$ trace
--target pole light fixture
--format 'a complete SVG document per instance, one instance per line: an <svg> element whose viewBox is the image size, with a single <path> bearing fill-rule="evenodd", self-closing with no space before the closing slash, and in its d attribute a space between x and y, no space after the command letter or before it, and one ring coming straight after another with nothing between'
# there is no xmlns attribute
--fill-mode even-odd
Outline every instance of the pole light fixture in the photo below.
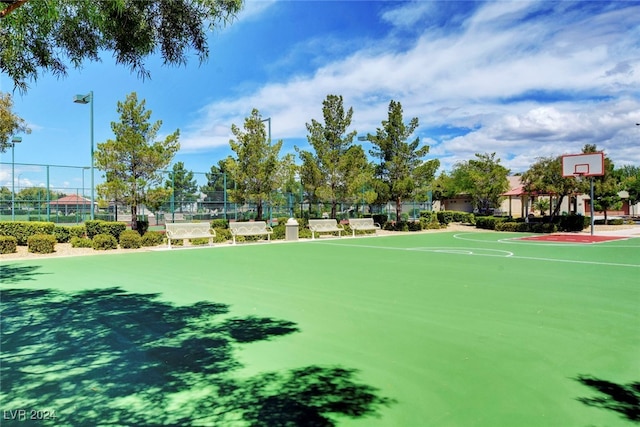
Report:
<svg viewBox="0 0 640 427"><path fill-rule="evenodd" d="M11 209L12 221L15 221L15 164L15 143L22 143L22 137L14 136L11 141L12 153L12 173L11 177L12 181L12 198Z"/></svg>
<svg viewBox="0 0 640 427"><path fill-rule="evenodd" d="M91 91L85 95L75 95L73 99L73 103L84 104L90 104L90 157L91 161L90 166L91 196L90 217L92 221L95 217L94 213L95 207L95 193L94 170L94 118L93 99L94 101L93 91Z"/></svg>

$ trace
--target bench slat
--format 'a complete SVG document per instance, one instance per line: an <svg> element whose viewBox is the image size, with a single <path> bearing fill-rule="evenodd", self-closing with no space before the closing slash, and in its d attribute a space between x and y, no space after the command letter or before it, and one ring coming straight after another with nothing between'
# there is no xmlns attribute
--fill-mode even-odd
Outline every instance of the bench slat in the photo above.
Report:
<svg viewBox="0 0 640 427"><path fill-rule="evenodd" d="M213 230L208 222L203 223L166 223L165 225L168 244L169 249L171 249L171 240L202 238L208 238L210 247L212 244L213 240L216 236L215 230Z"/></svg>
<svg viewBox="0 0 640 427"><path fill-rule="evenodd" d="M236 244L236 236L244 236L263 235L267 235L268 241L270 241L270 236L273 232L273 228L267 225L266 221L255 221L251 222L235 222L228 224L232 235L233 244Z"/></svg>
<svg viewBox="0 0 640 427"><path fill-rule="evenodd" d="M344 227L336 222L338 221L334 219L309 219L309 228L312 233L312 239L315 239L315 233L329 233L338 232L340 238L341 236L341 232L344 231Z"/></svg>
<svg viewBox="0 0 640 427"><path fill-rule="evenodd" d="M376 231L382 228L380 226L378 223L374 223L372 218L356 218L352 219L349 219L349 225L352 230L353 237L355 237L355 230L366 231Z"/></svg>

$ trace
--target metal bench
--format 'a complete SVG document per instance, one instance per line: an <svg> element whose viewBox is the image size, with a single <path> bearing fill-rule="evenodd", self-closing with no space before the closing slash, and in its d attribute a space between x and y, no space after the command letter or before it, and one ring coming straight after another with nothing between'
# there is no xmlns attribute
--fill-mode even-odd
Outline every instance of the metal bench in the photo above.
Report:
<svg viewBox="0 0 640 427"><path fill-rule="evenodd" d="M270 240L270 236L273 232L273 229L264 221L252 221L250 222L233 222L229 223L229 227L232 235L233 244L236 244L236 236L251 236L266 235L269 242Z"/></svg>
<svg viewBox="0 0 640 427"><path fill-rule="evenodd" d="M338 232L338 236L341 237L341 232L344 231L343 226L337 223L337 220L333 219L309 219L309 228L312 233L312 239L315 239L315 234L326 233L331 233Z"/></svg>
<svg viewBox="0 0 640 427"><path fill-rule="evenodd" d="M212 229L209 222L204 222L200 223L165 223L166 231L166 235L169 249L171 249L171 240L201 238L208 238L210 247L213 243L213 238L216 237L216 232Z"/></svg>
<svg viewBox="0 0 640 427"><path fill-rule="evenodd" d="M372 218L353 218L348 220L349 222L349 226L353 233L354 238L356 231L376 231L381 229L381 227L378 223L374 223Z"/></svg>

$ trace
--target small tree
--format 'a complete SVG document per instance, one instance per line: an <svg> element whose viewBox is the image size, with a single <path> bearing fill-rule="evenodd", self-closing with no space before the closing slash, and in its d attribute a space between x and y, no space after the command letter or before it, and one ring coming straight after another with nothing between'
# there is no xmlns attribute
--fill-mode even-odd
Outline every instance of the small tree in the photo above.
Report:
<svg viewBox="0 0 640 427"><path fill-rule="evenodd" d="M233 200L239 203L251 202L256 204L256 219L262 219L264 205L271 200L273 192L280 187L285 175L284 171L293 165L292 155L279 159L279 154L282 144L281 140L274 144L267 137L264 123L258 110L253 108L250 116L245 119L244 130L234 124L231 129L236 139L230 140L230 146L236 157L229 157L225 165L235 183L235 188L229 191Z"/></svg>
<svg viewBox="0 0 640 427"><path fill-rule="evenodd" d="M310 175L311 179L306 181L308 189L313 187L313 191L320 199L331 202L331 217L336 218L337 206L339 202L348 200L354 196L370 178L370 172L365 153L361 148L352 144L357 131L347 133L353 114L352 107L345 111L342 96L328 95L323 104L323 110L324 125L314 119L306 125L309 134L307 138L314 151L313 153L296 149L299 153L306 175Z"/></svg>
<svg viewBox="0 0 640 427"><path fill-rule="evenodd" d="M417 182L425 177L419 178L428 169L420 168L424 165L422 158L426 156L429 151L429 145L420 146L419 137L410 142L406 142L418 126L418 118L412 118L408 124L403 123L403 111L400 103L392 100L389 105L388 112L388 119L382 122L382 127L377 129L376 135L368 135L367 139L373 143L375 147L371 152L372 156L379 159L376 176L382 185L378 186L378 194L388 194L389 198L396 203L396 219L401 219L402 201L407 197L413 194Z"/></svg>
<svg viewBox="0 0 640 427"><path fill-rule="evenodd" d="M473 201L474 207L481 212L487 212L491 208L495 208L499 206L502 199L502 194L508 190L509 184L507 178L510 171L500 164L500 159L494 157L496 153L488 154L477 154L475 159L455 164L452 173L452 178L458 193L465 193L470 195Z"/></svg>
<svg viewBox="0 0 640 427"><path fill-rule="evenodd" d="M560 208L565 197L569 197L583 191L580 183L573 178L567 178L562 176L562 160L560 156L555 157L540 157L522 176L522 182L525 190L529 193L535 192L554 195L558 198L554 208L550 213L550 221L553 222L554 217L558 215Z"/></svg>
<svg viewBox="0 0 640 427"><path fill-rule="evenodd" d="M27 134L31 133L31 129L27 125L24 119L16 115L13 111L13 101L10 94L0 92L0 153L5 152L7 148L11 146L11 138L18 133L23 133Z"/></svg>
<svg viewBox="0 0 640 427"><path fill-rule="evenodd" d="M161 141L155 141L162 124L160 120L153 123L149 122L152 112L145 108L146 100L138 101L137 94L133 92L127 96L126 101L117 103L117 110L121 118L120 122L112 122L111 127L115 135L115 139L98 144L95 157L97 168L105 172L107 179L106 193L115 191L122 192L122 200L131 207L132 218L137 218L137 206L146 202L148 192L161 184L162 177L160 171L169 165L180 146L178 141L179 135L179 129ZM132 221L133 228L137 228L136 221Z"/></svg>
<svg viewBox="0 0 640 427"><path fill-rule="evenodd" d="M184 162L176 162L173 166L169 179L165 181L165 189L173 190L174 198L179 204L179 211L182 212L184 203L193 203L197 198L198 187L192 171L187 171L184 167Z"/></svg>
<svg viewBox="0 0 640 427"><path fill-rule="evenodd" d="M614 163L606 156L604 156L604 175L600 176L594 177L594 199L592 202L595 210L603 212L606 225L608 221L607 211L620 209L622 205L622 200L619 194L621 187L619 177L614 171ZM595 153L599 152L596 145L592 144L586 144L583 148L582 152L586 154Z"/></svg>
<svg viewBox="0 0 640 427"><path fill-rule="evenodd" d="M636 205L640 200L640 167L636 166L626 165L621 168L615 170L616 174L621 182L621 188L628 192L628 201L630 208ZM637 212L630 211L630 215L637 215Z"/></svg>

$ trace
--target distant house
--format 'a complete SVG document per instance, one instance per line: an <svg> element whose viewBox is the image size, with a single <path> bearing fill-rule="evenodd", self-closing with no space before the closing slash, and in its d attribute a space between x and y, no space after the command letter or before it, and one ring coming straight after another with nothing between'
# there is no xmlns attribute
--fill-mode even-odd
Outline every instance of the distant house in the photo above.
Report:
<svg viewBox="0 0 640 427"><path fill-rule="evenodd" d="M91 208L91 201L88 199L78 195L68 195L59 199L49 202L49 205L52 210L54 209L67 215L72 214L79 212L90 212ZM95 208L95 202L94 205Z"/></svg>

